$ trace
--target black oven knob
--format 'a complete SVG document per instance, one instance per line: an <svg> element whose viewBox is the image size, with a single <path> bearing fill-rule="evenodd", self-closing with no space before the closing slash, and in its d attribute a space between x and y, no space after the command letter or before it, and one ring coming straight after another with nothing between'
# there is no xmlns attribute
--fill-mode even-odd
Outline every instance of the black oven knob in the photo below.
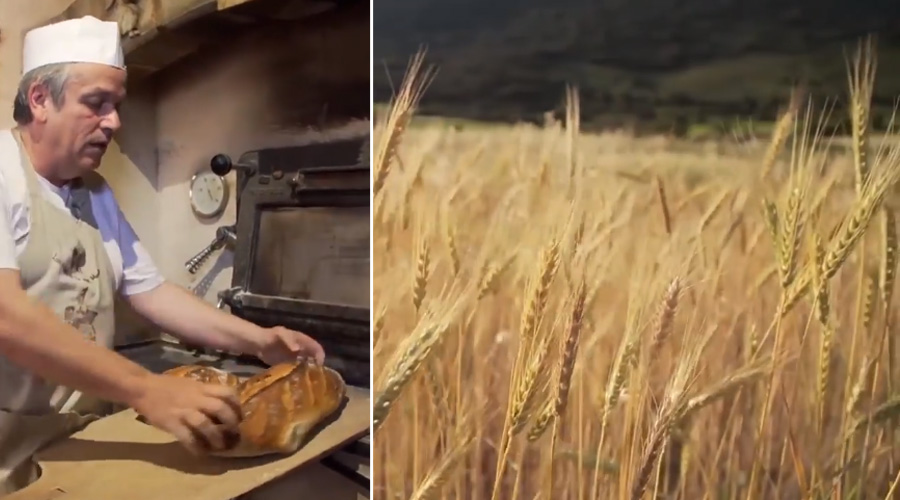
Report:
<svg viewBox="0 0 900 500"><path fill-rule="evenodd" d="M225 176L232 170L233 166L232 160L228 155L222 154L217 154L211 159L210 164L211 169L217 176Z"/></svg>

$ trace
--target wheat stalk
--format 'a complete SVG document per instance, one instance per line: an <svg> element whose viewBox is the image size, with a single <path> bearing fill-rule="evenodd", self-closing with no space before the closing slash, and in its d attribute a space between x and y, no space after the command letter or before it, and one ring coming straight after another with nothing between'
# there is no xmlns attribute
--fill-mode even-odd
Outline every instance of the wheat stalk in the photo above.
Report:
<svg viewBox="0 0 900 500"><path fill-rule="evenodd" d="M821 437L825 427L826 411L826 403L828 391L828 383L831 371L831 359L833 346L834 332L834 326L829 323L823 324L821 339L819 357L819 369L817 387L817 397L819 408L818 430Z"/></svg>
<svg viewBox="0 0 900 500"><path fill-rule="evenodd" d="M857 432L868 425L876 425L883 422L897 418L900 414L900 397L895 396L876 407L868 416L857 419L850 427L850 432Z"/></svg>
<svg viewBox="0 0 900 500"><path fill-rule="evenodd" d="M779 228L779 237L781 245L780 262L782 291L773 323L774 340L773 345L774 352L781 352L784 334L782 326L786 311L792 308L799 298L795 287L806 289L808 282L802 284L802 280L811 278L809 271L800 275L801 284L796 282L798 270L797 254L801 238L801 230L805 222L803 211L801 205L806 198L811 181L814 177L812 170L815 165L815 152L821 142L827 115L820 117L818 125L813 131L810 106L802 123L795 124L795 128L802 126L802 132L794 131L798 139L794 144L791 153L791 173L786 214L783 223ZM776 368L770 372L759 413L754 454L755 459L752 465L749 481L747 499L754 500L757 491L759 474L763 459L767 454L769 443L762 439L767 431L779 372ZM777 362L772 366L780 366Z"/></svg>
<svg viewBox="0 0 900 500"><path fill-rule="evenodd" d="M552 397L546 399L528 436L529 441L535 441L539 439L550 423L563 414L568 398L571 380L577 355L580 335L583 325L587 290L586 283L581 281L575 293L571 311L567 334L563 339L560 351L561 355L555 371L555 392Z"/></svg>
<svg viewBox="0 0 900 500"><path fill-rule="evenodd" d="M662 345L671 333L673 326L674 319L682 286L680 279L676 277L670 283L665 293L664 299L661 303L654 332L651 343L651 356L655 356Z"/></svg>
<svg viewBox="0 0 900 500"><path fill-rule="evenodd" d="M640 332L639 319L640 314L636 300L632 299L629 303L628 317L626 331L623 337L616 355L604 395L604 404L602 408L601 419L600 438L597 445L595 455L599 457L605 442L606 433L613 410L616 406L622 393L630 367L636 362L640 348ZM594 469L592 484L593 497L597 497L600 480L599 461Z"/></svg>
<svg viewBox="0 0 900 500"><path fill-rule="evenodd" d="M860 321L861 330L865 332L869 331L872 323L874 311L873 312L874 299L878 286L877 277L870 273L866 273L864 279L864 284L862 297Z"/></svg>
<svg viewBox="0 0 900 500"><path fill-rule="evenodd" d="M876 49L874 38L870 37L859 45L852 63L848 60L848 69L851 127L855 182L857 192L861 194L870 172L869 155L870 110L877 67L877 61L872 56Z"/></svg>
<svg viewBox="0 0 900 500"><path fill-rule="evenodd" d="M730 190L724 188L714 202L702 216L699 225L699 232L703 232L709 225L714 218L722 209L725 204L725 201L729 199L733 194Z"/></svg>
<svg viewBox="0 0 900 500"><path fill-rule="evenodd" d="M527 435L527 440L532 443L537 441L542 437L546 430L557 418L554 406L554 400L551 398L546 398L536 416L533 424Z"/></svg>
<svg viewBox="0 0 900 500"><path fill-rule="evenodd" d="M864 354L856 380L850 392L845 409L845 415L850 416L857 412L864 396L865 392L865 388L869 385L869 381L875 361L874 359L870 361L868 354Z"/></svg>
<svg viewBox="0 0 900 500"><path fill-rule="evenodd" d="M482 279L478 288L477 297L480 300L490 293L495 290L503 273L511 263L513 259L507 259L498 264L492 262L486 267L482 273Z"/></svg>
<svg viewBox="0 0 900 500"><path fill-rule="evenodd" d="M547 359L548 348L552 335L544 335L538 341L530 355L528 362L524 367L515 388L511 407L509 411L511 424L508 432L512 436L517 435L524 427L531 415L531 411L538 396L540 376L546 368L545 360Z"/></svg>
<svg viewBox="0 0 900 500"><path fill-rule="evenodd" d="M577 198L577 188L578 166L577 149L580 132L580 109L578 91L576 87L568 86L566 90L566 142L567 162L569 169L570 194L573 198Z"/></svg>
<svg viewBox="0 0 900 500"><path fill-rule="evenodd" d="M791 134L792 127L796 118L803 92L801 88L796 88L792 93L789 106L781 115L777 121L770 140L769 145L764 155L761 173L763 178L768 177L777 159L778 155Z"/></svg>
<svg viewBox="0 0 900 500"><path fill-rule="evenodd" d="M464 305L465 294L460 293L454 301L449 304L442 304L431 310L427 309L415 331L406 342L405 348L401 348L395 356L394 360L387 365L385 381L378 392L373 406L372 433L376 432L385 421L393 405L401 395L403 391L422 365L428 358L434 348Z"/></svg>
<svg viewBox="0 0 900 500"><path fill-rule="evenodd" d="M492 494L492 500L496 499L500 489L500 482L505 470L510 438L520 430L526 419L535 395L537 376L542 366L549 337L542 338L537 335L539 326L546 304L550 287L559 265L559 243L554 239L541 253L538 277L530 281L529 294L520 324L520 342L510 379L511 388L499 453L498 464Z"/></svg>
<svg viewBox="0 0 900 500"><path fill-rule="evenodd" d="M772 356L765 356L752 360L746 365L733 372L707 389L689 399L682 418L687 419L700 410L731 394L742 386L755 380L764 374L771 366Z"/></svg>
<svg viewBox="0 0 900 500"><path fill-rule="evenodd" d="M881 288L881 296L884 303L888 305L891 301L896 277L898 242L895 215L894 211L888 207L882 208L882 253L883 253L880 270L879 281Z"/></svg>
<svg viewBox="0 0 900 500"><path fill-rule="evenodd" d="M413 304L418 314L424 301L427 289L428 281L430 270L430 255L429 246L426 238L421 237L416 258L417 263L415 276L413 296Z"/></svg>
<svg viewBox="0 0 900 500"><path fill-rule="evenodd" d="M539 321L546 305L550 287L559 265L559 245L555 240L542 252L541 261L541 270L538 280L531 286L532 292L529 297L522 320L520 329L522 340L527 345L533 341L538 327Z"/></svg>
<svg viewBox="0 0 900 500"><path fill-rule="evenodd" d="M777 205L764 197L762 205L764 216L764 220L769 233L772 240L777 261L783 266L784 258L782 254L782 246L779 229L780 225Z"/></svg>
<svg viewBox="0 0 900 500"><path fill-rule="evenodd" d="M647 445L643 449L637 474L632 484L630 499L639 500L643 497L653 469L657 463L664 446L668 441L674 429L681 423L686 411L689 401L689 391L696 379L698 366L702 353L715 329L709 329L707 333L691 345L689 350L683 354L668 387L664 398L649 434Z"/></svg>
<svg viewBox="0 0 900 500"><path fill-rule="evenodd" d="M448 223L446 226L446 230L445 237L452 267L452 271L454 275L458 275L460 271L461 265L460 257L455 233Z"/></svg>
<svg viewBox="0 0 900 500"><path fill-rule="evenodd" d="M893 336L889 334L892 320L891 307L898 260L898 241L895 216L893 209L889 207L882 207L882 252L881 265L879 269L879 277L880 293L884 315L884 329L880 340L887 345L882 345L880 349L887 348L887 364L886 368L887 378L887 386L889 391L893 390L893 384L895 369L895 344Z"/></svg>
<svg viewBox="0 0 900 500"><path fill-rule="evenodd" d="M658 176L655 177L656 182L658 197L663 217L664 225L666 232L666 234L671 235L673 230L672 223L672 218L666 196L665 190L662 179Z"/></svg>
<svg viewBox="0 0 900 500"><path fill-rule="evenodd" d="M579 341L585 319L585 309L587 297L587 287L585 282L581 281L577 288L571 312L568 333L562 347L562 355L559 365L556 396L554 405L556 415L562 415L567 404L571 381L579 346Z"/></svg>
<svg viewBox="0 0 900 500"><path fill-rule="evenodd" d="M823 273L826 279L832 279L867 230L873 216L880 207L888 188L895 184L900 176L897 160L897 153L893 153L890 158L891 164L886 167L884 172L872 172L862 190L861 196L845 219L839 231L833 239L826 255L823 267Z"/></svg>
<svg viewBox="0 0 900 500"><path fill-rule="evenodd" d="M411 496L409 500L436 500L442 497L442 491L453 471L467 452L474 440L473 436L469 436L464 439L457 441L453 449L449 452L430 470Z"/></svg>
<svg viewBox="0 0 900 500"><path fill-rule="evenodd" d="M399 92L391 104L390 110L380 127L384 132L378 142L373 155L374 171L373 192L375 196L379 194L390 172L391 164L396 157L400 143L418 103L434 75L431 69L426 70L424 75L419 75L424 61L425 50L418 52L411 60Z"/></svg>

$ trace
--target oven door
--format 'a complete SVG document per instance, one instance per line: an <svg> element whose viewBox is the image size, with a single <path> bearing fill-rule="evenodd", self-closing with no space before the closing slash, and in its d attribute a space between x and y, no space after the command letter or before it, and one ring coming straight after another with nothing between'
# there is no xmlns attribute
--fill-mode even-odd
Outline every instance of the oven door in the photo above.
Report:
<svg viewBox="0 0 900 500"><path fill-rule="evenodd" d="M266 161L266 154L252 153L240 158L240 164L255 164L256 168L239 176L239 207L232 288L219 294L232 313L262 326L280 325L306 333L322 344L326 352L326 364L341 373L349 385L369 387L370 335L370 170L367 166L308 166L302 161L290 163L290 155L279 149L279 162Z"/></svg>

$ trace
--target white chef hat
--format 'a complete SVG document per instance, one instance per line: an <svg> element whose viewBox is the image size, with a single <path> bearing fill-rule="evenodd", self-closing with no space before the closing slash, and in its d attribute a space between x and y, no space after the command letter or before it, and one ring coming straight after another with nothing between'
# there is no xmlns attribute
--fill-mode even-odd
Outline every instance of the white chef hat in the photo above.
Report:
<svg viewBox="0 0 900 500"><path fill-rule="evenodd" d="M80 18L66 20L33 29L25 35L23 50L23 74L41 66L57 63L77 63L82 62L103 64L124 69L124 61L118 24L114 22L105 22L91 16L85 16Z"/></svg>

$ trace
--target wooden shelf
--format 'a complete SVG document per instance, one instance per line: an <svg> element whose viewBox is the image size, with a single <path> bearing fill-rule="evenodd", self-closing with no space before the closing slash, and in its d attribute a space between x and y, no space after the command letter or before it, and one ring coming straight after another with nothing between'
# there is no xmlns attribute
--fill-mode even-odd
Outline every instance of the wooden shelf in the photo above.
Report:
<svg viewBox="0 0 900 500"><path fill-rule="evenodd" d="M193 0L192 4L178 10L178 14L169 19L158 20L153 26L145 27L136 35L124 35L123 48L130 81L144 79L208 46L214 46L234 39L242 33L261 24L293 22L330 10L337 5L339 1L321 0Z"/></svg>

